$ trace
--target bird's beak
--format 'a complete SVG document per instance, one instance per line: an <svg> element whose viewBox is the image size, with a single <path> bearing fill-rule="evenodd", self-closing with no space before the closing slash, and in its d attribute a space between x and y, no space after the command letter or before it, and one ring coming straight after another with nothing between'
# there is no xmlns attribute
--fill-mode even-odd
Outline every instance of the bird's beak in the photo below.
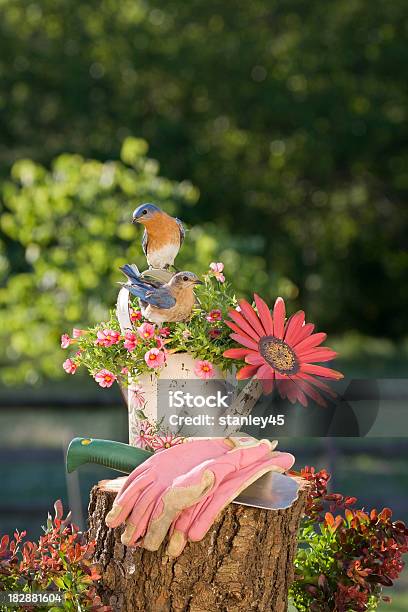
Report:
<svg viewBox="0 0 408 612"><path fill-rule="evenodd" d="M132 217L132 224L136 224L139 223L139 218L137 217Z"/></svg>
<svg viewBox="0 0 408 612"><path fill-rule="evenodd" d="M204 282L198 279L194 281L194 284L197 285L204 285Z"/></svg>

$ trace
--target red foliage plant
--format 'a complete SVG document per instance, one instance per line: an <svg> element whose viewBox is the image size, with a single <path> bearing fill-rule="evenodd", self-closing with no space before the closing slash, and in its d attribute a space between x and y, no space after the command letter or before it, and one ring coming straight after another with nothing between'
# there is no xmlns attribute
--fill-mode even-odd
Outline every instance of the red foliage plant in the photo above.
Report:
<svg viewBox="0 0 408 612"><path fill-rule="evenodd" d="M94 542L88 540L70 520L70 515L63 519L63 509L61 501L54 503L55 515L53 520L49 514L46 527L43 527L44 533L37 542L25 541L26 532L15 531L14 536L3 535L0 540L0 590L5 591L33 592L46 590L63 592L66 599L64 610L84 610L92 612L109 612L111 608L103 605L96 591L95 583L100 577L97 568L91 561L94 550ZM21 606L20 610L30 611L35 609L31 606Z"/></svg>
<svg viewBox="0 0 408 612"><path fill-rule="evenodd" d="M353 509L357 501L356 497L347 497L340 494L329 494L327 490L330 476L325 470L317 471L312 467L305 467L299 475L309 482L310 488L305 517L300 536L301 545L296 560L296 578L290 593L298 610L310 612L363 612L375 609L381 596L383 588L392 586L394 580L398 578L404 566L402 555L408 551L408 529L402 521L392 521L392 512L388 507L379 512L374 509L367 513L364 509ZM390 601L390 597L383 597L383 601Z"/></svg>

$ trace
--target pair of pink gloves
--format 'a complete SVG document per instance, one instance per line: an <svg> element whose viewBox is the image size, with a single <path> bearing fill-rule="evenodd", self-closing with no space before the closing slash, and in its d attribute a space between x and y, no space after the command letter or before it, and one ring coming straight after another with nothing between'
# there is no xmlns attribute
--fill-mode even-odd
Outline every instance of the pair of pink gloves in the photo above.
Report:
<svg viewBox="0 0 408 612"><path fill-rule="evenodd" d="M155 454L132 472L124 482L106 519L106 524L113 528L125 522L126 526L121 538L122 543L129 546L139 545L151 551L158 550L169 530L170 537L167 551L170 556L179 556L188 541L199 541L203 539L218 515L239 493L265 473L272 471L284 472L294 464L294 458L291 454L274 451L277 443L266 440L257 441L251 438L215 438L206 440L191 440Z"/></svg>

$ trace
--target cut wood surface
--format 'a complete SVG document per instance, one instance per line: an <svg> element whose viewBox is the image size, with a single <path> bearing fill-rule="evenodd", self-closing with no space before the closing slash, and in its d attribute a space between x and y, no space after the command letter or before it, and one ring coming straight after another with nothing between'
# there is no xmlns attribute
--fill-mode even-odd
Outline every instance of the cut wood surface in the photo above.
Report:
<svg viewBox="0 0 408 612"><path fill-rule="evenodd" d="M307 483L301 479L299 497L288 510L264 510L231 503L222 512L202 542L188 544L180 557L173 559L166 555L166 542L156 553L139 548L126 548L119 539L124 528L110 529L105 525L105 517L110 509L123 478L101 482L92 489L89 510L89 536L97 541L94 560L98 563L102 577L100 583L100 594L105 604L110 604L114 612L170 612L174 611L205 612L265 611L282 612L287 611L287 594L293 575L293 563L297 545L297 532L304 509L307 495Z"/></svg>

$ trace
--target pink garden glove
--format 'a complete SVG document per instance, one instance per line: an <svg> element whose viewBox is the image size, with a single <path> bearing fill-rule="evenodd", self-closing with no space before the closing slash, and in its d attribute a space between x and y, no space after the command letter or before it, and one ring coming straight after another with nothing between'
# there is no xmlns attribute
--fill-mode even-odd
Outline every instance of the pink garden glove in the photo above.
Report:
<svg viewBox="0 0 408 612"><path fill-rule="evenodd" d="M252 465L257 464L258 468L256 474L252 473L253 480L266 471L273 469L270 465L273 447L268 440L257 441L253 439L234 439L234 448L223 455L203 462L195 466L188 472L174 479L162 496L158 497L146 530L146 534L141 542L141 546L149 550L157 550L162 543L172 523L182 511L195 505L199 502L203 503L208 496L216 496L219 488L225 481L232 477L236 477L243 489L249 478L244 471ZM228 493L227 504L232 493ZM291 465L294 459L291 457ZM130 544L134 543L132 538ZM243 477L239 478L242 472Z"/></svg>
<svg viewBox="0 0 408 612"><path fill-rule="evenodd" d="M112 508L105 520L108 527L116 527L126 521L127 526L122 536L122 542L129 545L131 542L135 542L145 533L149 519L158 499L177 477L188 472L194 467L206 460L224 455L234 447L234 443L230 438L223 439L215 438L204 440L192 440L157 453L135 469L127 478L119 491Z"/></svg>
<svg viewBox="0 0 408 612"><path fill-rule="evenodd" d="M231 440L226 439L195 440L157 453L132 472L119 491L112 509L105 519L108 527L116 527L126 521L126 527L121 539L125 545L134 545L145 534L150 520L154 521L146 547L154 546L157 539L163 540L171 523L181 510L199 501L204 494L212 489L215 479L214 473L205 468L194 473L191 481L185 481L178 487L177 479L190 473L191 469L204 464L209 460L214 461L233 452L226 469L231 470L233 465L239 464L241 448L251 451L247 457L249 463L256 460L271 451L271 443L267 441L261 442L248 438Z"/></svg>
<svg viewBox="0 0 408 612"><path fill-rule="evenodd" d="M175 557L180 555L188 541L199 541L203 539L221 511L230 503L245 489L263 475L270 471L285 472L291 468L295 460L292 454L279 452L272 452L257 462L226 477L214 491L199 502L182 511L180 515L173 521L170 532L170 539L167 551L169 555Z"/></svg>

